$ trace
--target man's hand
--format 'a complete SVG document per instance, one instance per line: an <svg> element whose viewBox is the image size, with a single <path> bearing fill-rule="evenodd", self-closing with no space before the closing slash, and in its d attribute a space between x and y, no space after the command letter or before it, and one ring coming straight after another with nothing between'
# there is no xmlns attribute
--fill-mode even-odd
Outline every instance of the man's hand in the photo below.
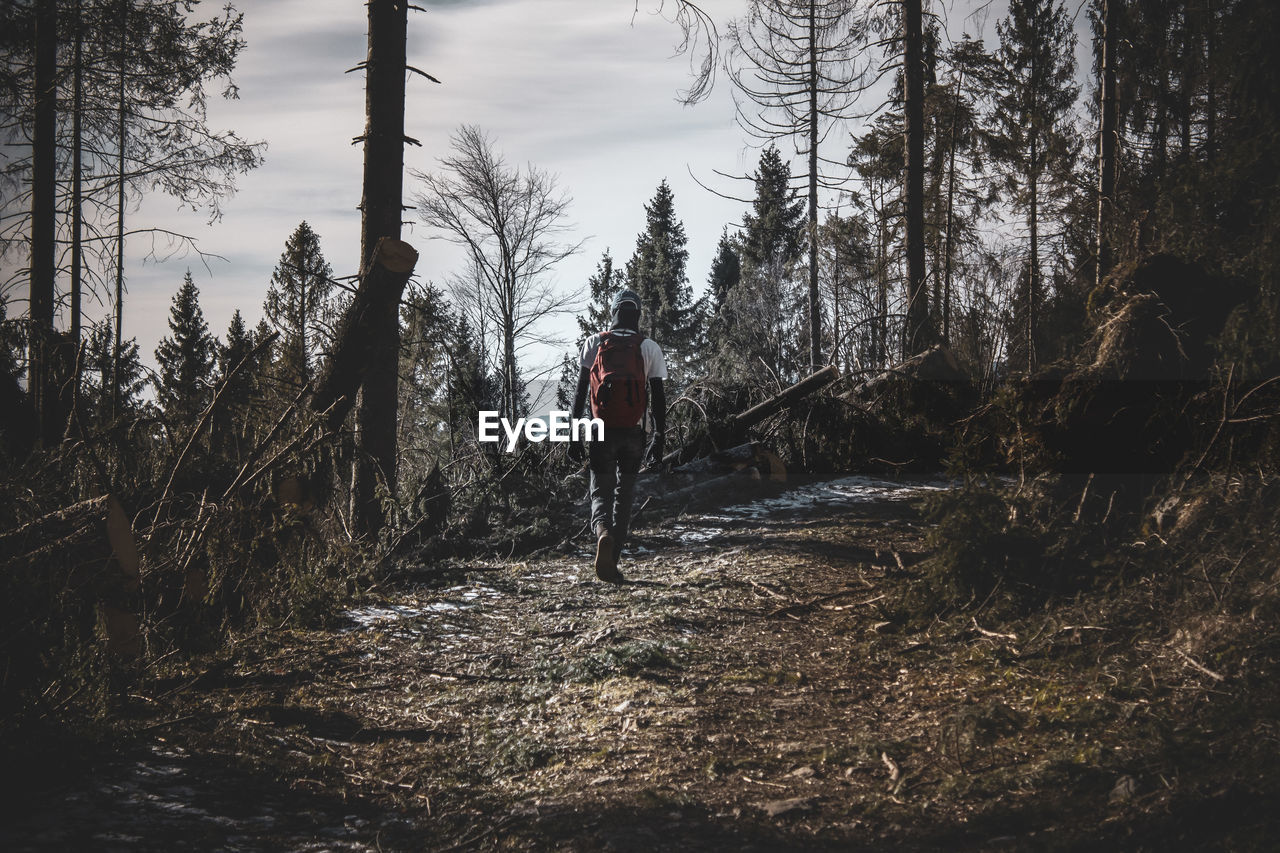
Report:
<svg viewBox="0 0 1280 853"><path fill-rule="evenodd" d="M570 461L577 465L581 465L585 459L585 449L583 444L579 441L571 441L568 445L567 450L567 454Z"/></svg>
<svg viewBox="0 0 1280 853"><path fill-rule="evenodd" d="M652 468L661 465L665 452L665 436L663 432L657 432L654 438L650 453L649 464Z"/></svg>

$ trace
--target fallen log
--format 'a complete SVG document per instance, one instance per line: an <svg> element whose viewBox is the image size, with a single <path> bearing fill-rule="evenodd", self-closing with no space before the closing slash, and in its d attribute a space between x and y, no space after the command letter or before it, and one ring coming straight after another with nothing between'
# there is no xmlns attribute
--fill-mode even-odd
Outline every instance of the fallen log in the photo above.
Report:
<svg viewBox="0 0 1280 853"><path fill-rule="evenodd" d="M772 397L730 418L727 423L713 424L710 429L712 442L729 444L740 442L749 428L826 386L840 377L840 373L836 365L830 365L803 378ZM698 451L698 445L694 444L674 450L663 457L662 464L669 466L682 466L694 460Z"/></svg>
<svg viewBox="0 0 1280 853"><path fill-rule="evenodd" d="M838 368L834 365L830 365L796 382L771 398L735 416L732 421L732 427L735 432L743 431L792 404L838 379L840 375Z"/></svg>
<svg viewBox="0 0 1280 853"><path fill-rule="evenodd" d="M761 484L761 474L755 467L745 467L739 470L700 481L676 490L653 495L653 502L664 506L686 508L692 505L713 502L724 502L726 498L731 499L743 496L744 490L753 491Z"/></svg>
<svg viewBox="0 0 1280 853"><path fill-rule="evenodd" d="M332 431L339 429L355 403L356 393L365 379L370 364L374 363L385 342L379 332L387 315L394 316L405 287L418 259L418 252L407 242L385 237L379 240L363 280L337 327L335 350L318 380L310 406L313 411L324 415L327 428Z"/></svg>
<svg viewBox="0 0 1280 853"><path fill-rule="evenodd" d="M893 386L895 382L904 379L922 382L969 383L969 379L948 347L938 344L923 352L902 361L869 378L845 395L849 400L867 399L883 389Z"/></svg>
<svg viewBox="0 0 1280 853"><path fill-rule="evenodd" d="M769 483L783 483L786 478L785 467L777 455L758 443L751 442L704 456L669 471L651 471L641 474L637 481L637 494L663 506L732 501L754 492Z"/></svg>
<svg viewBox="0 0 1280 853"><path fill-rule="evenodd" d="M715 452L672 469L672 474L704 475L710 473L720 474L750 466L754 467L766 478L774 482L785 482L786 476L785 466L777 455L757 442L750 442L722 451Z"/></svg>
<svg viewBox="0 0 1280 853"><path fill-rule="evenodd" d="M40 517L0 536L0 560L11 575L26 569L31 584L46 587L53 596L69 589L87 601L100 603L106 629L108 650L122 657L137 657L141 652L141 635L139 617L126 603L140 587L140 560L129 518L119 501L113 495L104 495L76 503Z"/></svg>

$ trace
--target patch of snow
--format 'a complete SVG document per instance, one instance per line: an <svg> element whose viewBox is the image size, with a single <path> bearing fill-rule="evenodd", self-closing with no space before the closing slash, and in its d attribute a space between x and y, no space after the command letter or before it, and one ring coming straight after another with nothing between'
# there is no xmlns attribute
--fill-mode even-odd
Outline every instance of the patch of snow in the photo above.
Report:
<svg viewBox="0 0 1280 853"><path fill-rule="evenodd" d="M697 525L677 523L670 528L681 542L700 543L714 539L743 522L782 521L802 516L835 511L874 503L907 501L917 499L927 493L945 490L954 486L945 480L918 480L896 481L861 475L853 475L794 487L779 495L722 508L712 513L700 514Z"/></svg>

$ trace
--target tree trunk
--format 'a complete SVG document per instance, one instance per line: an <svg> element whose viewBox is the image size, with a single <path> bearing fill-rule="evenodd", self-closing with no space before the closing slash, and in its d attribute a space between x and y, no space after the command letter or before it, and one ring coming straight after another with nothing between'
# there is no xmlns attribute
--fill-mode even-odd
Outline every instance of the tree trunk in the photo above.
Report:
<svg viewBox="0 0 1280 853"><path fill-rule="evenodd" d="M908 301L904 340L904 355L913 355L928 347L928 310L924 236L924 133L923 110L924 85L922 11L922 0L903 0L905 53L904 60L904 102L906 191L905 230Z"/></svg>
<svg viewBox="0 0 1280 853"><path fill-rule="evenodd" d="M28 386L39 442L46 447L57 442L56 393L53 381L54 313L56 266L56 157L57 4L54 0L36 4L34 85L35 97L32 142L32 189L30 250L29 353Z"/></svg>
<svg viewBox="0 0 1280 853"><path fill-rule="evenodd" d="M818 172L819 118L818 97L819 82L817 47L816 2L810 1L808 10L809 20L809 184L808 216L809 232L809 284L808 293L810 354L810 371L817 371L822 364L821 317L818 281Z"/></svg>
<svg viewBox="0 0 1280 853"><path fill-rule="evenodd" d="M747 429L765 418L781 410L790 404L818 390L839 378L839 369L834 365L830 365L811 374L785 389L771 398L734 417L733 426L735 433Z"/></svg>
<svg viewBox="0 0 1280 853"><path fill-rule="evenodd" d="M1036 313L1039 265L1038 238L1038 178L1035 165L1037 153L1037 146L1033 136L1032 143L1032 173L1029 177L1029 187L1030 195L1028 219L1030 246L1027 280L1025 328L1026 368L1028 375L1033 372L1036 362L1035 344L1036 330Z"/></svg>
<svg viewBox="0 0 1280 853"><path fill-rule="evenodd" d="M1098 205L1095 225L1096 253L1095 287L1099 287L1113 264L1112 251L1107 230L1115 199L1117 130L1116 75L1115 68L1117 44L1113 4L1116 0L1102 0L1101 14L1103 34L1100 67L1099 105L1100 123L1098 146Z"/></svg>
<svg viewBox="0 0 1280 853"><path fill-rule="evenodd" d="M401 234L407 20L407 4L394 0L368 0L368 49L366 63L366 128L364 142L361 257L364 273L371 274L374 249L384 237L398 241ZM396 429L398 410L399 292L393 302L378 306L379 315L369 321L379 338L369 353L371 359L361 393L352 499L357 531L374 535L386 522L374 485L380 478L394 496L396 480Z"/></svg>
<svg viewBox="0 0 1280 853"><path fill-rule="evenodd" d="M950 316L954 215L954 202L956 178L956 158L958 143L958 120L964 76L962 68L957 81L950 132L946 214L943 254L943 283L941 296L942 304L942 342L947 346L950 342Z"/></svg>
<svg viewBox="0 0 1280 853"><path fill-rule="evenodd" d="M1213 0L1207 0L1205 10L1204 30L1205 34L1206 92L1205 140L1204 145L1206 166L1212 166L1215 152L1217 113L1216 83L1217 77L1215 42L1215 30L1217 21L1213 11Z"/></svg>
<svg viewBox="0 0 1280 853"><path fill-rule="evenodd" d="M419 256L410 244L386 237L375 248L374 257L355 294L338 323L335 335L334 350L317 380L310 404L312 411L325 414L326 427L332 431L339 430L355 404L357 392L370 373L376 370L373 352L381 345L375 339L379 331L379 324L398 303Z"/></svg>
<svg viewBox="0 0 1280 853"><path fill-rule="evenodd" d="M112 354L112 417L120 417L122 404L121 373L124 272L125 167L126 129L126 62L128 5L122 2L120 24L118 102L118 161L116 261L114 340Z"/></svg>
<svg viewBox="0 0 1280 853"><path fill-rule="evenodd" d="M128 515L114 495L105 495L76 503L28 522L15 530L0 534L0 561L13 573L34 570L29 576L62 593L69 592L100 602L105 620L108 650L125 657L137 657L141 652L140 621L128 602L140 585L140 559Z"/></svg>
<svg viewBox="0 0 1280 853"><path fill-rule="evenodd" d="M83 203L82 164L83 142L82 124L83 104L83 83L82 76L83 52L82 1L76 0L74 13L75 25L73 56L73 76L72 171L70 281L70 322L69 345L71 358L66 409L73 420L78 420L80 412L81 360L79 354L82 331L82 212ZM67 429L71 430L71 420Z"/></svg>

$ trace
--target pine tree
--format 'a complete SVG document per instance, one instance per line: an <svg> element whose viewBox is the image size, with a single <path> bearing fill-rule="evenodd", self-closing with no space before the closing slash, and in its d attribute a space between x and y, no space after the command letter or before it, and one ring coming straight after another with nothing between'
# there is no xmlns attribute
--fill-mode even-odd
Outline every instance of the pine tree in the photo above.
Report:
<svg viewBox="0 0 1280 853"><path fill-rule="evenodd" d="M1001 71L992 119L994 125L993 152L1003 168L1004 186L1015 209L1024 213L1028 236L1027 257L1016 303L1017 327L1011 341L1012 354L1031 371L1037 360L1037 315L1044 300L1043 286L1042 233L1044 223L1053 219L1072 188L1072 173L1077 149L1068 116L1079 92L1074 83L1074 36L1066 7L1051 0L1011 0L1008 17L996 25L1000 43L996 55Z"/></svg>
<svg viewBox="0 0 1280 853"><path fill-rule="evenodd" d="M321 250L319 237L304 220L289 237L274 271L264 306L267 321L281 334L277 345L277 378L292 390L284 393L292 395L314 376L318 360L330 344L332 319L337 310L331 295L333 290L332 271Z"/></svg>
<svg viewBox="0 0 1280 853"><path fill-rule="evenodd" d="M168 325L171 333L160 341L154 355L160 367L157 397L166 416L178 420L190 419L202 411L211 398L213 388L210 382L211 373L215 360L215 342L210 334L200 306L198 291L188 270L180 288L173 298Z"/></svg>
<svg viewBox="0 0 1280 853"><path fill-rule="evenodd" d="M760 384L776 385L798 377L809 358L808 323L805 315L806 293L798 274L805 243L805 205L790 184L790 168L772 145L763 152L755 177L755 197L738 240L742 252L738 285L728 291L716 319L716 356L721 373L729 377L750 378Z"/></svg>
<svg viewBox="0 0 1280 853"><path fill-rule="evenodd" d="M237 460L246 448L247 440L254 432L253 401L259 390L264 369L269 360L269 354L262 351L253 354L255 346L271 332L260 325L256 333L249 330L244 322L241 312L237 309L234 313L226 333L225 341L217 346L218 380L227 382L220 404L214 412L212 426L212 444L216 451Z"/></svg>
<svg viewBox="0 0 1280 853"><path fill-rule="evenodd" d="M676 216L673 193L664 178L650 202L645 205L646 225L637 238L635 251L626 266L625 277L627 285L642 298L642 328L662 346L671 360L677 363L689 356L695 333L695 311L692 302L692 291L687 275L687 238L683 224Z"/></svg>
<svg viewBox="0 0 1280 853"><path fill-rule="evenodd" d="M818 282L818 191L839 186L843 178L828 167L833 158L820 156L819 149L831 129L853 118L853 106L859 92L862 72L854 66L866 48L864 18L857 14L857 4L848 0L751 0L745 18L730 24L728 35L730 51L726 67L737 93L744 97L737 102L737 121L753 137L771 141L789 136L806 159L807 225L808 268L804 336L807 366L817 369L822 363L821 303Z"/></svg>
<svg viewBox="0 0 1280 853"><path fill-rule="evenodd" d="M742 243L744 264L758 269L771 266L788 267L801 257L805 236L805 202L791 186L790 165L783 161L777 148L771 144L763 152L754 176L755 194L752 204L752 212L744 216Z"/></svg>
<svg viewBox="0 0 1280 853"><path fill-rule="evenodd" d="M470 324L465 317L457 317L451 325L449 350L450 354L446 387L448 406L448 416L451 432L460 435L474 435L476 424L476 413L481 410L498 410L502 394L501 375L488 370L483 351L476 339Z"/></svg>
<svg viewBox="0 0 1280 853"><path fill-rule="evenodd" d="M589 302L586 314L577 316L577 323L580 331L579 344L587 337L610 327L611 321L610 307L613 296L623 288L623 271L615 268L610 251L606 249L597 265L596 271L588 280Z"/></svg>
<svg viewBox="0 0 1280 853"><path fill-rule="evenodd" d="M737 287L741 277L741 262L738 251L726 228L722 232L708 277L708 291L711 297L711 309L713 314L718 314L729 294Z"/></svg>
<svg viewBox="0 0 1280 853"><path fill-rule="evenodd" d="M102 321L91 326L85 346L84 371L89 380L86 384L84 403L86 422L100 428L111 425L115 419L137 417L145 408L142 396L148 382L141 363L140 350L135 338L121 341L117 366L114 326L110 321ZM119 378L118 407L115 399L115 377Z"/></svg>

